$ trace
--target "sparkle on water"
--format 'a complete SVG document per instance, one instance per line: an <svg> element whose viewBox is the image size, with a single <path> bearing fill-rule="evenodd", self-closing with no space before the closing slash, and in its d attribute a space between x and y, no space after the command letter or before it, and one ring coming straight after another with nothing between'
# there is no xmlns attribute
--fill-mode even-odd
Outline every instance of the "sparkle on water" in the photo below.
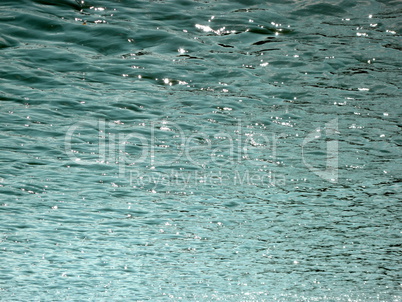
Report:
<svg viewBox="0 0 402 302"><path fill-rule="evenodd" d="M400 1L262 1L162 0L20 1L2 0L0 6L0 54L2 59L0 85L0 300L5 301L166 301L401 301L401 130L402 6Z"/></svg>

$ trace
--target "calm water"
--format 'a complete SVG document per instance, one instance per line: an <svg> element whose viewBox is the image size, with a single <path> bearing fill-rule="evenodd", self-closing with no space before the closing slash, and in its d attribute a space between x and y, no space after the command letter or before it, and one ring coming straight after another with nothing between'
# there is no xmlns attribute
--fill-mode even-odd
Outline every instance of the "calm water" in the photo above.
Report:
<svg viewBox="0 0 402 302"><path fill-rule="evenodd" d="M44 0L20 1L2 0L0 6L0 162L0 301L402 301L401 190L402 5L401 1L300 1L130 0L56 1Z"/></svg>

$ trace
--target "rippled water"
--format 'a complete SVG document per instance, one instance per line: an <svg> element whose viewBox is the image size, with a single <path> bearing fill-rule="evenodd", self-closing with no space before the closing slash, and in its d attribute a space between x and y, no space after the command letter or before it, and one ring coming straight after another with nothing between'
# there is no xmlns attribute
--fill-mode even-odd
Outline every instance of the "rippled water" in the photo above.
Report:
<svg viewBox="0 0 402 302"><path fill-rule="evenodd" d="M401 199L401 161L402 5L400 1L249 1L177 0L142 1L2 0L0 7L0 109L0 132L0 300L8 301L401 301Z"/></svg>

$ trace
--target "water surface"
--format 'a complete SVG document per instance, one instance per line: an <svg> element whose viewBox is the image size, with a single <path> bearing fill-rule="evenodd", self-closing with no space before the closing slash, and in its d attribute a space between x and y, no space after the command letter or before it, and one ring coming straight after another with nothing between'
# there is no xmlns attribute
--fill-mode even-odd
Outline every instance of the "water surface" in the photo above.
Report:
<svg viewBox="0 0 402 302"><path fill-rule="evenodd" d="M124 1L5 1L0 4L1 37L0 94L0 300L5 301L315 301L401 301L401 130L402 4L398 1Z"/></svg>

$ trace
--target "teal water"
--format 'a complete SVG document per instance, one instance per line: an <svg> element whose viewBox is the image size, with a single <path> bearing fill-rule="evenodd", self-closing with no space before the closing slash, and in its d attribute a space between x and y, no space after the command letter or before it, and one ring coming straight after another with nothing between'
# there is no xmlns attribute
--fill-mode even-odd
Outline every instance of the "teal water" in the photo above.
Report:
<svg viewBox="0 0 402 302"><path fill-rule="evenodd" d="M249 1L177 0L142 1L1 0L0 9L0 301L402 301L401 200L401 163L402 3L398 1Z"/></svg>

